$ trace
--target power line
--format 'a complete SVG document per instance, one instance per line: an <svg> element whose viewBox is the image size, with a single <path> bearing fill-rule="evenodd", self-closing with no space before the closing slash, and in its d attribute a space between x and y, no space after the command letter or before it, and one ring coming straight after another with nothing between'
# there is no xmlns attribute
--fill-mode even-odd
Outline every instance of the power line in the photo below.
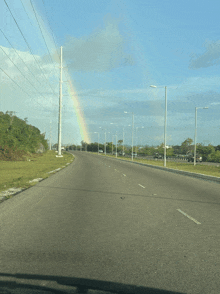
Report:
<svg viewBox="0 0 220 294"><path fill-rule="evenodd" d="M51 28L51 27L47 13L45 4L44 0L42 0L42 4L43 3L46 14L46 15L48 22L50 28L54 43L55 47L56 48L58 48L59 47L54 37L53 32ZM58 57L60 57L59 52L58 54L58 49L56 49L57 53ZM65 67L64 66L64 71L66 71L67 75L68 73Z"/></svg>
<svg viewBox="0 0 220 294"><path fill-rule="evenodd" d="M32 0L30 0L31 5L35 15L35 17L37 21L39 27L43 38L46 46L47 48L47 50L50 56L50 58L53 64L55 63L53 61L48 47L46 41L42 30L37 16L36 11L33 5Z"/></svg>
<svg viewBox="0 0 220 294"><path fill-rule="evenodd" d="M31 95L25 91L22 87L9 76L0 66L0 71L1 69L4 73L4 74L8 76L10 80L16 84L19 88L29 96Z"/></svg>
<svg viewBox="0 0 220 294"><path fill-rule="evenodd" d="M12 16L14 21L15 21L16 25L18 28L29 49L32 55L35 60L35 61L38 65L38 66L40 69L46 80L47 80L46 76L45 75L42 70L42 69L39 64L34 55L30 46L21 30L17 22L10 9L6 0L4 0L5 3L9 11ZM50 86L54 94L55 95L56 95L52 87L51 86L50 82L48 80L48 83Z"/></svg>
<svg viewBox="0 0 220 294"><path fill-rule="evenodd" d="M38 82L42 87L42 84L33 73L22 58L15 48L14 48L12 44L5 34L4 33L0 27L1 34L2 33L6 39L13 49L14 51L17 55L27 68L30 72L34 78L34 79L38 81Z"/></svg>
<svg viewBox="0 0 220 294"><path fill-rule="evenodd" d="M15 84L25 93L32 99L32 98L28 92L21 87L18 83L13 80L15 79L12 79L0 66L0 70L2 70L7 77ZM34 101L42 107L42 108L46 109L46 108L36 101Z"/></svg>
<svg viewBox="0 0 220 294"><path fill-rule="evenodd" d="M9 56L1 46L0 47L5 54L7 55L10 60L19 71L23 77L27 80L34 89L45 99L45 98L35 87L26 77L21 71L18 67Z"/></svg>
<svg viewBox="0 0 220 294"><path fill-rule="evenodd" d="M53 37L53 42L54 42L57 54L57 55L59 58L60 60L60 55L59 55L57 47L58 48L59 47L54 37L53 31L50 24L48 16L46 9L45 3L44 0L42 0L42 4L43 3L46 14L46 17L48 21L49 27L51 31L52 39Z"/></svg>
<svg viewBox="0 0 220 294"><path fill-rule="evenodd" d="M31 5L34 12L35 16L36 19L41 32L41 34L44 40L44 42L47 48L48 52L50 56L50 58L53 64L55 69L56 69L56 67L52 58L48 47L43 33L41 27L37 16L36 11L31 0L30 1ZM33 25L28 14L24 5L22 1L23 0L20 0L22 4L23 8L25 12L28 17L31 24L33 27Z"/></svg>

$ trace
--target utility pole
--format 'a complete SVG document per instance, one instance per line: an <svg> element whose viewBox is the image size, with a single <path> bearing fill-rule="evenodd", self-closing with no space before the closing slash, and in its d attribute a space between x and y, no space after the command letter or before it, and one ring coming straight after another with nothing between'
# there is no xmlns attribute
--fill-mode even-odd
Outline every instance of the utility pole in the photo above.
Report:
<svg viewBox="0 0 220 294"><path fill-rule="evenodd" d="M106 155L106 129L105 131L105 157Z"/></svg>
<svg viewBox="0 0 220 294"><path fill-rule="evenodd" d="M61 150L61 118L62 102L62 82L63 84L62 77L62 67L63 69L62 64L62 47L61 45L60 58L60 87L59 104L59 121L58 138L58 153L57 157L62 157Z"/></svg>
<svg viewBox="0 0 220 294"><path fill-rule="evenodd" d="M133 142L134 128L134 114L132 111L132 162L133 160Z"/></svg>
<svg viewBox="0 0 220 294"><path fill-rule="evenodd" d="M124 155L124 127L123 129L123 157Z"/></svg>
<svg viewBox="0 0 220 294"><path fill-rule="evenodd" d="M167 149L166 144L166 136L167 120L167 88L165 85L165 115L164 130L164 165L166 168L166 147Z"/></svg>
<svg viewBox="0 0 220 294"><path fill-rule="evenodd" d="M49 150L51 150L51 120L50 123L50 139Z"/></svg>
<svg viewBox="0 0 220 294"><path fill-rule="evenodd" d="M116 132L116 159L117 157L117 130Z"/></svg>

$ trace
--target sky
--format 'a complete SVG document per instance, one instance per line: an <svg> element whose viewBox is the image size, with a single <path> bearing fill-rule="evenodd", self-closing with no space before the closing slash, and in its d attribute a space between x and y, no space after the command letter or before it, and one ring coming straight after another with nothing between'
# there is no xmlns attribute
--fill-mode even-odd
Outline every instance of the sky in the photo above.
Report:
<svg viewBox="0 0 220 294"><path fill-rule="evenodd" d="M63 48L62 144L78 144L83 140L88 143L97 141L104 142L106 132L106 141L119 140L124 138L124 143L130 146L132 130L132 112L134 116L134 144L156 146L164 141L165 97L165 85L167 89L167 146L179 145L188 138L194 139L195 127L195 108L199 107L197 111L197 143L220 145L220 47L219 16L220 2L216 0L183 0L64 0L0 0L0 111L13 111L22 119L27 117L29 123L39 128L53 144L58 142L59 89L60 73L60 46ZM158 86L152 89L151 85Z"/></svg>

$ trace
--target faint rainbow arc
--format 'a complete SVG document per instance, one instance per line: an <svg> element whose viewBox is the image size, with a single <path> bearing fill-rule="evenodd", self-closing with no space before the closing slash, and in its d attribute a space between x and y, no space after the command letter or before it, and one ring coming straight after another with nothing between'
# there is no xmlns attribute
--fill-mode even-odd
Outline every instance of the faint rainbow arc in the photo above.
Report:
<svg viewBox="0 0 220 294"><path fill-rule="evenodd" d="M73 101L75 111L80 132L81 138L83 141L90 144L91 142L88 133L83 111L81 106L80 105L79 99L77 96L76 92L73 87L71 80L68 80L68 91Z"/></svg>

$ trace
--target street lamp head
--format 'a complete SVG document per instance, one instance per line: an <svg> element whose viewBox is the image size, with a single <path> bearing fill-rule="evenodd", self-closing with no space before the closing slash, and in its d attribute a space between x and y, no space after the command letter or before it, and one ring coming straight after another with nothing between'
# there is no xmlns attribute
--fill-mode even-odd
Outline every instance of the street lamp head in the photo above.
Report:
<svg viewBox="0 0 220 294"><path fill-rule="evenodd" d="M158 87L154 85L150 85L150 87L155 88L156 88Z"/></svg>
<svg viewBox="0 0 220 294"><path fill-rule="evenodd" d="M203 109L208 109L208 107L203 107Z"/></svg>
<svg viewBox="0 0 220 294"><path fill-rule="evenodd" d="M124 111L124 113L129 113L126 111Z"/></svg>

